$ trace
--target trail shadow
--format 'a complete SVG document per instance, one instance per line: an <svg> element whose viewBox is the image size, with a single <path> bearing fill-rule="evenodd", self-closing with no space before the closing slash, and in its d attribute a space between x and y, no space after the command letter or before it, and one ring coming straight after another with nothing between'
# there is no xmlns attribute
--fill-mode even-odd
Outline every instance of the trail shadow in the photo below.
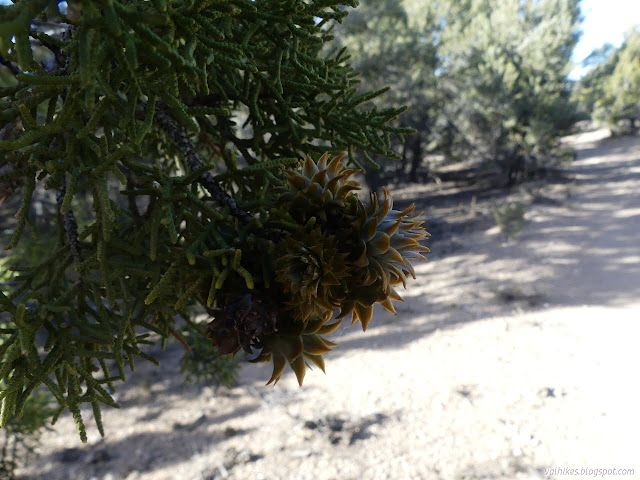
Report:
<svg viewBox="0 0 640 480"><path fill-rule="evenodd" d="M230 391L222 387L214 396L221 401L216 404L207 403L205 411L192 413L193 420L186 421L172 418L168 412L175 412L175 402L189 397L198 398L201 405L206 403L200 396L206 386L189 384L184 384L179 364L183 346L170 344L164 351L157 347L146 349L162 362L160 368L149 362L137 362L135 371L128 374L127 382L118 385L116 399L122 408L116 412L106 406L103 410L107 431L113 423L109 417L115 414L128 419L128 423L122 428L133 429L132 433L123 438L111 440L117 432L108 431L104 440L93 442L75 447L59 449L33 459L32 464L38 466L36 475L20 476L26 480L54 480L66 478L101 478L109 472L116 479L126 478L133 471L152 472L172 464L184 462L197 455L215 448L217 444L233 436L250 435L251 428L230 428L229 420L238 420L259 408L259 401L234 405ZM88 431L96 428L89 408L83 408L82 412ZM151 387L145 388L145 379L151 379ZM215 411L218 403L220 407L220 413Z"/></svg>
<svg viewBox="0 0 640 480"><path fill-rule="evenodd" d="M207 427L214 426L223 421L216 417L212 417L205 422L201 422L196 429L180 429L162 430L132 434L118 441L107 441L86 445L80 448L64 449L52 452L48 457L39 458L38 462L45 462L50 468L41 470L37 475L27 477L31 480L49 480L58 469L64 468L70 478L76 478L72 472L82 473L82 478L90 478L94 476L101 478L107 471L115 478L125 478L132 472L152 472L174 463L182 463L197 455L212 449L220 442L229 437L222 427L212 429ZM242 409L233 413L235 417L243 414ZM249 429L238 433L248 433Z"/></svg>
<svg viewBox="0 0 640 480"><path fill-rule="evenodd" d="M109 434L104 440L75 447L56 450L47 455L36 458L33 462L42 466L38 469L38 474L22 478L33 480L48 480L62 478L76 478L75 473L82 474L82 478L103 477L108 471L115 479L126 478L133 470L143 473L161 469L171 464L182 463L193 457L217 448L217 444L233 436L251 434L252 428L233 429L224 423L230 420L236 420L255 411L260 405L256 404L237 407L223 414L213 415L202 414L194 420L186 423L175 422L171 424L156 422L157 416L152 415L148 418L137 418L136 423L155 422L154 430L134 433L117 440L109 440ZM152 411L159 406L154 403L150 409ZM128 415L125 409L121 414Z"/></svg>

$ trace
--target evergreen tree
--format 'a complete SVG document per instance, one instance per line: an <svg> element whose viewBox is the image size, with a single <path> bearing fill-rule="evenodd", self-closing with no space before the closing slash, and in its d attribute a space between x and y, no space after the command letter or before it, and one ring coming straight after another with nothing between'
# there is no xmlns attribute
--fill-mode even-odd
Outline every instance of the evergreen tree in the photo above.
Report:
<svg viewBox="0 0 640 480"><path fill-rule="evenodd" d="M592 115L596 121L607 121L613 133L634 131L638 126L636 122L640 117L640 27L636 27L627 34L625 40L619 49L605 48L601 54L597 51L591 55L599 61L596 65L580 82L576 90L576 95L584 109ZM626 122L626 128L623 123Z"/></svg>
<svg viewBox="0 0 640 480"><path fill-rule="evenodd" d="M37 235L40 223L30 215L30 205L42 188L56 192L57 243L41 263L15 267L14 288L0 292L1 347L1 425L22 415L32 392L43 383L60 405L56 415L69 409L85 442L87 437L79 406L90 402L101 434L100 404L118 407L111 394L138 357L155 362L143 346L173 337L187 344L177 327L177 315L194 331L206 335L221 356L244 350L255 361L273 361L272 382L277 382L288 362L302 384L306 364L324 368L323 356L335 345L323 337L349 315L366 329L376 302L394 312L392 301L400 298L394 287L403 284L426 249L417 242L427 235L412 208L395 211L388 191L363 203L356 194L359 187L346 163L360 168L355 152L394 157L390 135L412 132L391 124L404 108L367 109L362 106L381 92L356 92L357 79L344 50L331 49L332 26L346 15L340 4L355 6L350 0L86 0L63 3L44 0L20 0L0 7L0 60L5 70L0 107L0 186L4 197L20 196L16 226L5 248L17 248L26 227ZM196 306L205 307L213 319L204 326L195 322Z"/></svg>
<svg viewBox="0 0 640 480"><path fill-rule="evenodd" d="M385 82L393 86L393 96L411 107L409 113L400 120L419 131L396 150L406 160L411 157L410 180L416 180L415 174L426 155L442 154L447 161L473 160L496 164L508 174L510 183L519 174L556 155L559 136L568 130L578 118L571 97L571 84L566 77L571 69L570 56L578 38L579 15L578 0L523 1L519 0L447 0L436 2L409 0L398 2L368 0L337 32L338 38L352 50L354 62L363 72L363 83L368 88L377 88ZM384 98L375 101L383 106Z"/></svg>
<svg viewBox="0 0 640 480"><path fill-rule="evenodd" d="M387 106L401 104L411 105L410 110L399 119L401 125L414 128L417 133L403 140L395 147L401 158L395 169L395 174L407 175L408 181L417 181L419 169L427 151L434 148L433 142L440 119L439 110L443 107L445 98L439 90L436 72L440 65L438 54L438 17L435 3L427 2L384 0L365 0L335 31L340 42L349 48L354 67L360 72L364 88L378 90L388 85L392 86L390 93L375 99L377 105ZM375 177L378 171L370 169L368 179Z"/></svg>
<svg viewBox="0 0 640 480"><path fill-rule="evenodd" d="M611 106L609 113L609 123L615 126L622 120L627 120L632 131L637 127L636 122L640 117L640 26L629 33L620 51L615 69L605 85L606 96Z"/></svg>
<svg viewBox="0 0 640 480"><path fill-rule="evenodd" d="M495 0L468 0L468 2L451 2L445 11L442 55L449 59L446 67L447 87L450 92L446 113L464 140L459 143L466 152L463 157L474 155L498 164L507 175L509 184L516 180L515 176L538 167L539 162L553 157L559 136L568 130L578 118L570 96L571 91L567 76L571 68L570 57L578 38L579 15L578 0L545 1Z"/></svg>
<svg viewBox="0 0 640 480"><path fill-rule="evenodd" d="M583 61L582 65L591 67L590 71L574 85L573 96L586 120L590 118L595 121L606 120L606 113L602 110L605 108L604 101L605 94L604 90L606 79L610 77L617 63L619 50L615 48L612 44L607 44L595 50Z"/></svg>

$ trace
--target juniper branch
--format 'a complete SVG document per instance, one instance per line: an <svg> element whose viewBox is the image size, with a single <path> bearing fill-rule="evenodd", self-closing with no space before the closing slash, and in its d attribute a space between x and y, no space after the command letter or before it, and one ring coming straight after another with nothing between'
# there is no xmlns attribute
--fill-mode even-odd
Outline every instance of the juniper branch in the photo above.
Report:
<svg viewBox="0 0 640 480"><path fill-rule="evenodd" d="M171 116L159 104L156 108L154 120L167 134L180 151L181 154L191 171L196 171L202 169L204 165L195 147L185 132L179 127ZM221 188L210 172L206 171L199 176L198 182L203 185L215 200L219 204L224 207L228 207L231 214L237 218L243 224L249 223L252 219L251 215L239 207L231 196Z"/></svg>

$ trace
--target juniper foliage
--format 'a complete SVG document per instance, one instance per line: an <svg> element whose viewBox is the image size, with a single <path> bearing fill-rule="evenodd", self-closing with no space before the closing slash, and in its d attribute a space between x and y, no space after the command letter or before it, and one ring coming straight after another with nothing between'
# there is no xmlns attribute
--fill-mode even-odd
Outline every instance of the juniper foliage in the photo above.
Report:
<svg viewBox="0 0 640 480"><path fill-rule="evenodd" d="M89 402L102 435L101 405L118 406L111 394L138 357L156 363L144 346L174 338L186 343L176 324L178 315L197 332L193 307L207 307L215 318L207 333L222 353L235 353L239 347L260 353L256 360L274 360L273 382L278 380L287 359L300 379L306 363L323 366L322 356L331 346L320 337L338 324L326 325L336 308L367 325L374 302L392 310L390 300L399 298L393 287L414 271L408 260L421 258L418 240L426 235L410 210L392 211L390 197L366 207L356 197L357 184L336 190L344 177L354 174L338 159L327 168L326 155L307 181L281 175L308 155L347 151L350 163L359 168L354 152L394 157L389 136L411 133L411 129L390 126L403 108L364 108L379 92L358 92L358 82L345 50L331 50L332 26L346 15L340 5L356 6L355 0L87 0L59 3L55 0L20 0L0 7L0 61L11 76L0 89L0 151L4 168L0 172L4 196L21 195L16 227L5 249L17 247L26 227L37 228L28 216L35 192L42 188L56 191L58 243L40 264L16 269L18 286L0 294L0 319L8 323L1 331L1 426L14 416L20 418L31 394L43 383L59 403L55 418L68 408L84 442L87 435L79 406ZM306 291L306 300L322 306L302 318L289 308L298 290L285 289L276 277L278 258L290 238L335 239L339 233L343 241L339 255L346 273L321 299L316 291ZM290 214L292 205L281 201L286 190L311 198L319 187L324 192L312 209L297 217ZM301 269L309 247L294 242L299 255L288 256L289 281L305 274ZM77 221L80 211L89 211L88 218Z"/></svg>
<svg viewBox="0 0 640 480"><path fill-rule="evenodd" d="M36 391L26 402L23 418L19 419L15 417L10 418L0 434L0 443L3 447L0 451L0 478L11 480L16 478L15 471L18 467L23 465L34 454L42 433L48 428L48 419L55 412L52 396L43 391Z"/></svg>

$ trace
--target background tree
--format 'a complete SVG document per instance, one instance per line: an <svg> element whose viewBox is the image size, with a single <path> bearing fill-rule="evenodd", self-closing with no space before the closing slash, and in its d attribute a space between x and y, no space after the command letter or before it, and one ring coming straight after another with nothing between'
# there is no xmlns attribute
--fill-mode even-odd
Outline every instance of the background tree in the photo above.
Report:
<svg viewBox="0 0 640 480"><path fill-rule="evenodd" d="M636 27L627 34L624 42L617 50L609 45L593 52L589 59L594 66L577 85L575 95L584 110L596 121L608 123L613 133L631 132L635 131L640 114L640 27Z"/></svg>
<svg viewBox="0 0 640 480"><path fill-rule="evenodd" d="M401 157L400 162L393 162L394 175L416 182L426 153L434 147L430 144L435 136L436 124L439 120L439 109L443 106L444 98L438 88L436 73L440 63L438 55L438 19L434 2L400 2L388 0L367 0L354 10L336 30L337 37L343 45L348 46L354 68L360 73L364 88L376 90L391 86L389 93L376 99L377 106L411 105L411 109L399 119L399 125L413 127L418 132L410 137L400 138L394 148ZM379 183L380 172L370 169L366 178L371 182ZM385 161L376 157L376 161Z"/></svg>
<svg viewBox="0 0 640 480"><path fill-rule="evenodd" d="M574 84L573 97L578 104L581 112L585 119L592 119L595 121L601 121L606 117L600 109L603 107L602 100L604 97L604 87L605 81L612 73L617 63L618 49L611 44L606 44L595 50L582 62L583 66L591 67L591 70L578 81Z"/></svg>
<svg viewBox="0 0 640 480"><path fill-rule="evenodd" d="M570 128L578 118L567 75L571 69L570 56L578 38L579 18L578 0L549 1L477 0L430 2L408 0L390 5L380 1L365 2L359 16L353 16L338 33L339 39L353 51L355 64L363 70L363 85L374 89L383 79L394 86L394 94L409 105L411 113L401 119L420 132L396 149L406 160L408 151L412 153L411 180L416 180L415 173L427 154L436 159L442 155L447 161L469 160L498 165L506 175L506 181L511 184L517 176L536 169L558 155L558 138Z"/></svg>
<svg viewBox="0 0 640 480"><path fill-rule="evenodd" d="M5 248L18 248L26 228L37 235L43 225L31 215L31 205L43 189L55 192L56 202L46 221L54 220L56 240L42 261L15 266L11 289L0 289L0 320L8 326L0 331L1 426L22 415L33 392L43 383L59 404L56 417L66 408L72 413L83 441L87 441L79 405L91 402L99 431L103 433L100 404L118 406L111 395L137 357L156 362L144 346L174 338L186 344L194 332L206 335L221 355L243 350L256 361L273 361L272 382L277 382L288 362L302 383L307 364L324 368L323 355L335 345L323 338L347 316L367 327L375 302L394 312L392 301L400 298L394 287L415 273L411 264L427 249L417 242L427 235L411 208L395 211L388 192L362 203L346 160L358 167L355 152L394 156L390 135L410 133L412 129L390 125L404 108L367 109L360 106L379 94L355 89L357 75L345 60L345 50L330 49L332 24L347 15L338 1L267 0L214 2L206 0L85 0L60 4L43 0L22 0L0 7L0 57L5 73L0 112L2 168L0 181L5 197L20 197L15 226ZM196 307L205 307L214 319L205 325L195 322ZM192 328L186 339L178 330L178 317Z"/></svg>

